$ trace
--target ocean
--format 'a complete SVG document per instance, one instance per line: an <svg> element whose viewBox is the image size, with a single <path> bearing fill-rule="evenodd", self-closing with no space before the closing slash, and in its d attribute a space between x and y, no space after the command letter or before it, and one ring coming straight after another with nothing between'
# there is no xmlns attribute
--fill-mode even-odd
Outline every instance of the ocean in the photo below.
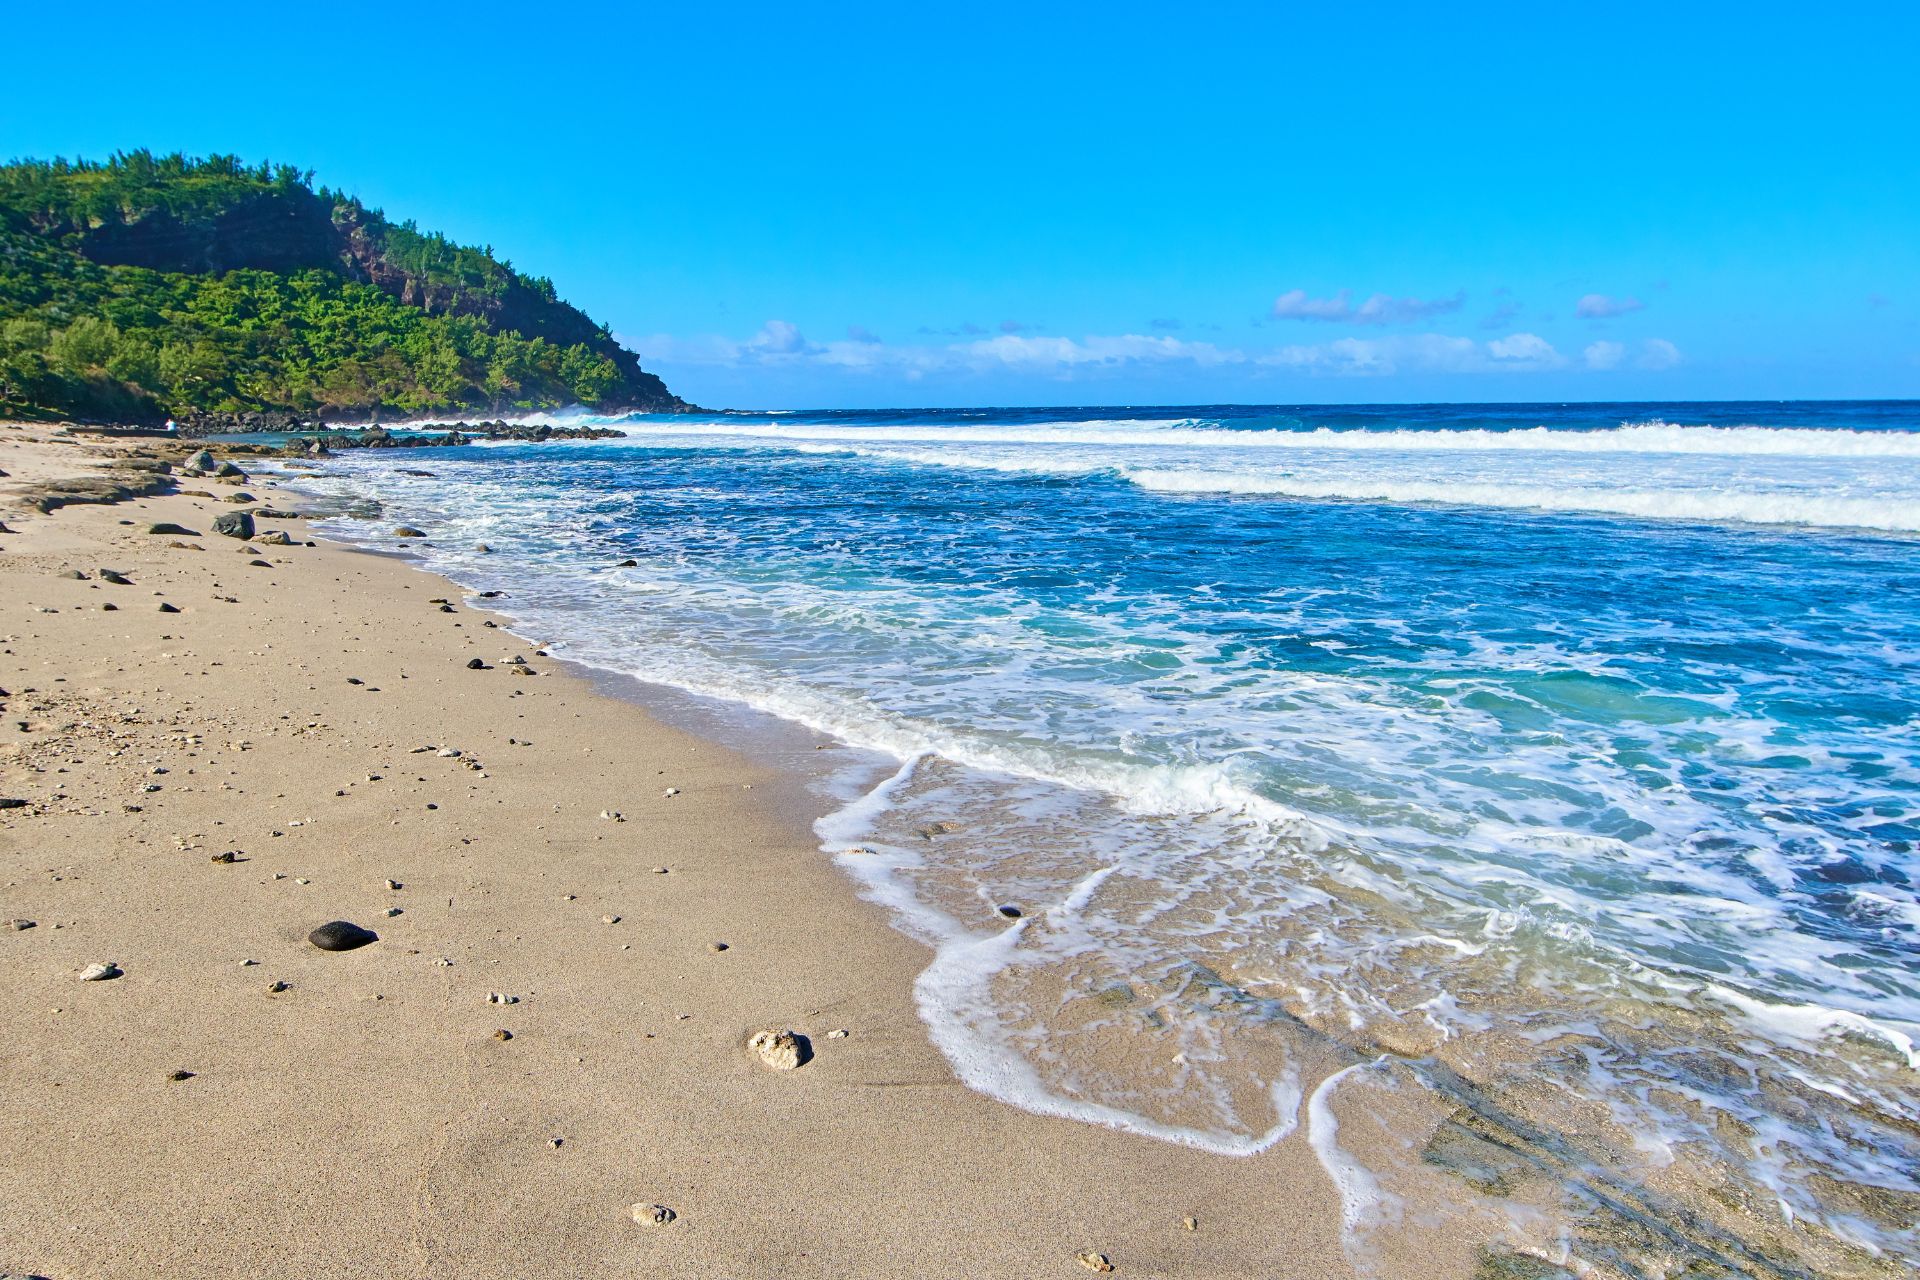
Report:
<svg viewBox="0 0 1920 1280"><path fill-rule="evenodd" d="M1235 1155L1301 1135L1342 1193L1351 1254L1364 1265L1373 1233L1440 1223L1606 1274L1662 1276L1675 1257L1710 1275L1897 1275L1920 1259L1920 404L1772 402L715 413L611 420L624 440L423 450L405 455L344 453L298 483L324 505L330 535L419 556L569 660L799 723L844 745L823 782L822 851L933 953L914 991L929 1033L965 1083L1014 1105ZM402 521L431 532L424 545L389 536Z"/></svg>

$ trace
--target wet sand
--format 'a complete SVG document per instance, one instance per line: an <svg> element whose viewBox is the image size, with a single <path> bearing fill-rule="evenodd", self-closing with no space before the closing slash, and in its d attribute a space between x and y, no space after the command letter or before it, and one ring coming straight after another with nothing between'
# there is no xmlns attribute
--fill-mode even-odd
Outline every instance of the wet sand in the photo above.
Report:
<svg viewBox="0 0 1920 1280"><path fill-rule="evenodd" d="M911 984L927 958L818 851L790 780L608 695L496 628L453 587L411 565L308 539L302 520L261 520L297 543L270 547L212 533L234 486L180 477L181 494L32 513L21 497L46 478L88 473L113 446L40 427L1 426L0 657L0 796L27 802L0 812L0 919L35 922L0 934L6 1029L0 1048L0 1271L67 1279L131 1276L1024 1276L1089 1274L1077 1254L1103 1253L1123 1276L1345 1277L1339 1198L1301 1133L1256 1157L1231 1158L1014 1109L959 1085L915 1014ZM795 1071L769 1070L745 1046L761 1028L790 1028L810 1038L814 1058ZM344 953L317 950L307 931L338 918L375 930L378 942ZM1379 1274L1470 1275L1475 1262L1462 1255L1388 1259ZM256 475L243 488L272 508L300 504ZM672 1222L636 1222L633 1205L667 1205ZM121 977L82 982L85 967L107 961ZM148 534L150 522L176 522L196 536Z"/></svg>

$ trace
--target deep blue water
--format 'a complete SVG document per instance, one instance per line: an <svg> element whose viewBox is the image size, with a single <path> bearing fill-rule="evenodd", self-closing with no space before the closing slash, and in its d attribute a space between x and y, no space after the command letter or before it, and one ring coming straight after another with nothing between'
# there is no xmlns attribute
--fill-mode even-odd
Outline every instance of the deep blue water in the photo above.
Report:
<svg viewBox="0 0 1920 1280"><path fill-rule="evenodd" d="M1583 1102L1602 1102L1618 1129L1594 1147L1638 1152L1648 1177L1684 1158L1819 1236L1807 1257L1854 1243L1915 1257L1912 1222L1882 1220L1820 1178L1920 1194L1920 965L1920 406L1903 403L1701 405L1227 407L736 414L623 420L624 441L433 451L430 479L395 475L390 459L345 455L320 490L383 500L386 518L336 527L376 545L393 518L431 529L430 564L469 586L510 591L509 612L580 660L766 709L869 749L890 779L822 829L828 848L938 954L918 990L930 1031L966 1081L1018 1104L1237 1152L1290 1133L1327 1049L1437 1064L1480 1085L1551 1078L1564 1100L1529 1102L1528 1123L1572 1131Z"/></svg>

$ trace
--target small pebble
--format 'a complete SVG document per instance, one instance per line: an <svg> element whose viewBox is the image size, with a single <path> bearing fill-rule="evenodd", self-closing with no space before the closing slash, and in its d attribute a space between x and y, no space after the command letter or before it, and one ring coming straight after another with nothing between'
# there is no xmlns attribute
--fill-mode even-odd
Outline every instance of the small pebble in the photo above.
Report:
<svg viewBox="0 0 1920 1280"><path fill-rule="evenodd" d="M769 1029L755 1033L748 1042L748 1047L767 1067L778 1070L794 1070L811 1059L811 1049L805 1038L790 1030L780 1029Z"/></svg>
<svg viewBox="0 0 1920 1280"><path fill-rule="evenodd" d="M478 658L473 658L468 661L466 665L467 669L474 670L480 670L484 669L486 665L482 659Z"/></svg>
<svg viewBox="0 0 1920 1280"><path fill-rule="evenodd" d="M519 997L498 992L490 992L487 997L487 1003L498 1005L510 1005L519 1003Z"/></svg>
<svg viewBox="0 0 1920 1280"><path fill-rule="evenodd" d="M356 949L378 940L373 932L350 922L342 920L335 920L317 927L309 933L308 940L313 946L324 951L337 952Z"/></svg>
<svg viewBox="0 0 1920 1280"><path fill-rule="evenodd" d="M399 916L403 913L403 909L396 906L391 906L386 908L384 913L386 917L391 918Z"/></svg>
<svg viewBox="0 0 1920 1280"><path fill-rule="evenodd" d="M505 1028L496 1030L493 1034L493 1038L499 1041L510 1041L513 1037L512 1033Z"/></svg>
<svg viewBox="0 0 1920 1280"><path fill-rule="evenodd" d="M602 920L604 924L613 925L620 922L621 916L609 914L603 915Z"/></svg>
<svg viewBox="0 0 1920 1280"><path fill-rule="evenodd" d="M20 918L16 918L5 921L5 928L11 931L24 931L36 927L36 922L30 919Z"/></svg>
<svg viewBox="0 0 1920 1280"><path fill-rule="evenodd" d="M827 1038L832 1039L844 1039L849 1037L850 1033L847 1029L841 1028L829 1032Z"/></svg>
<svg viewBox="0 0 1920 1280"><path fill-rule="evenodd" d="M654 874L662 875L669 874L669 869L664 866L656 866L653 870Z"/></svg>
<svg viewBox="0 0 1920 1280"><path fill-rule="evenodd" d="M385 888L390 891L397 891L403 888L402 883L392 879L385 880Z"/></svg>
<svg viewBox="0 0 1920 1280"><path fill-rule="evenodd" d="M630 1213L635 1222L644 1225L663 1225L671 1223L678 1217L675 1211L663 1205L655 1204L636 1204L631 1207Z"/></svg>
<svg viewBox="0 0 1920 1280"><path fill-rule="evenodd" d="M230 850L210 856L210 862L217 864L229 865L234 864L242 860L241 854L237 851Z"/></svg>
<svg viewBox="0 0 1920 1280"><path fill-rule="evenodd" d="M726 951L730 949L730 944L723 941L710 942L710 950L717 953Z"/></svg>
<svg viewBox="0 0 1920 1280"><path fill-rule="evenodd" d="M1185 1230L1190 1232L1197 1231L1199 1223L1197 1218L1192 1216L1187 1216L1182 1219L1182 1224Z"/></svg>
<svg viewBox="0 0 1920 1280"><path fill-rule="evenodd" d="M167 1079L172 1082L182 1082L194 1078L196 1073L182 1069L178 1069L168 1073Z"/></svg>
<svg viewBox="0 0 1920 1280"><path fill-rule="evenodd" d="M1092 1271L1104 1273L1113 1272L1115 1268L1106 1255L1089 1250L1076 1254L1076 1260L1084 1267Z"/></svg>
<svg viewBox="0 0 1920 1280"><path fill-rule="evenodd" d="M275 981L270 983L267 989L270 994L276 994L291 990L291 984L284 981Z"/></svg>
<svg viewBox="0 0 1920 1280"><path fill-rule="evenodd" d="M99 962L89 965L80 972L80 980L90 982L111 980L122 976L123 972L117 965L111 962Z"/></svg>

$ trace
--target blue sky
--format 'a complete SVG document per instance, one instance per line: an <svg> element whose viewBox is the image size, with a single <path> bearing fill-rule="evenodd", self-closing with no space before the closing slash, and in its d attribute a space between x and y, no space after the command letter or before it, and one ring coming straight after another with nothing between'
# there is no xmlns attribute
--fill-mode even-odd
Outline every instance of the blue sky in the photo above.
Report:
<svg viewBox="0 0 1920 1280"><path fill-rule="evenodd" d="M397 215L495 249L610 325L684 396L714 407L1920 396L1920 22L1914 5L1688 5L1025 5L417 7L389 3L355 17L290 6L90 5L84 31L48 5L9 15L10 81L0 93L0 154L94 156L136 145L291 161Z"/></svg>

